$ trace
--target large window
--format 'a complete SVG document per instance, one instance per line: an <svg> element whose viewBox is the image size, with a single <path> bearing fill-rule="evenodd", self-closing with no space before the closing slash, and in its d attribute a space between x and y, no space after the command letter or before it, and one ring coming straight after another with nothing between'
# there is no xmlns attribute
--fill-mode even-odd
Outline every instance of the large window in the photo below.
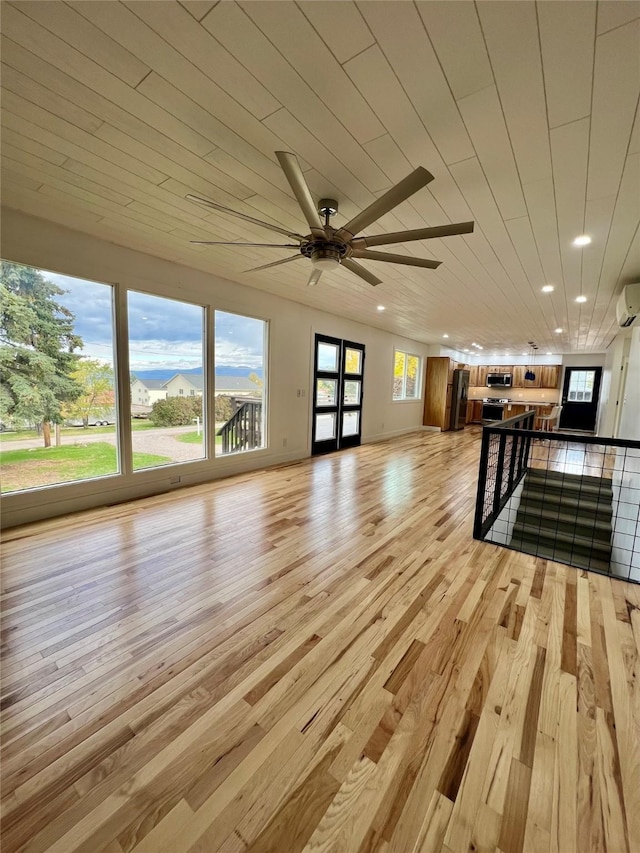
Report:
<svg viewBox="0 0 640 853"><path fill-rule="evenodd" d="M215 311L215 380L216 454L226 454L254 450L265 446L266 400L266 346L267 324L261 320L221 311Z"/></svg>
<svg viewBox="0 0 640 853"><path fill-rule="evenodd" d="M394 370L393 393L393 400L414 400L420 398L421 370L422 358L419 356L396 349L394 353Z"/></svg>
<svg viewBox="0 0 640 853"><path fill-rule="evenodd" d="M113 287L2 261L0 281L2 314L0 333L0 461L2 467L2 492L10 492L88 479L118 473L116 398L114 374Z"/></svg>
<svg viewBox="0 0 640 853"><path fill-rule="evenodd" d="M215 312L215 353L205 360L205 307L136 291L126 291L128 326L116 343L117 311L121 301L114 296L118 286L93 282L0 260L0 463L2 467L2 492L15 492L207 459L209 448L221 455L259 449L266 445L266 371L267 322L222 311ZM130 374L117 380L116 353L128 351ZM131 419L122 437L118 432L124 412L130 404ZM207 424L206 414L215 400L215 424ZM118 389L129 397L118 404Z"/></svg>
<svg viewBox="0 0 640 853"><path fill-rule="evenodd" d="M206 456L203 355L204 308L192 304L131 291L128 295L130 381L131 385L133 469L140 469L201 459Z"/></svg>

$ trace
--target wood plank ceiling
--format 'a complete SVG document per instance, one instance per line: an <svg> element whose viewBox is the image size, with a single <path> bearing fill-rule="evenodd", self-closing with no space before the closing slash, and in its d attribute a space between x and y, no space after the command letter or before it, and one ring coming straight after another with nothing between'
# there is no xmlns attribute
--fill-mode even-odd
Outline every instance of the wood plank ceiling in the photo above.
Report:
<svg viewBox="0 0 640 853"><path fill-rule="evenodd" d="M531 338L549 352L602 351L616 334L615 297L625 282L640 279L640 121L640 2L361 2L145 2L68 2L2 2L2 172L4 205L158 256L429 343L442 341L463 348L475 340L490 351L520 351ZM273 241L269 232L202 208L184 198L189 191L306 234L305 224L273 151L288 150L297 154L314 197L338 198L341 211L332 224L343 223L420 164L433 173L435 180L367 230L370 234L474 219L474 234L396 246L389 250L444 261L437 271L364 261L384 282L374 289L345 270L324 275L318 287L306 287L310 269L306 261L248 274L248 268L286 257L288 250L194 246L190 239ZM580 250L571 241L586 232L593 241ZM541 293L544 284L554 284L553 294Z"/></svg>

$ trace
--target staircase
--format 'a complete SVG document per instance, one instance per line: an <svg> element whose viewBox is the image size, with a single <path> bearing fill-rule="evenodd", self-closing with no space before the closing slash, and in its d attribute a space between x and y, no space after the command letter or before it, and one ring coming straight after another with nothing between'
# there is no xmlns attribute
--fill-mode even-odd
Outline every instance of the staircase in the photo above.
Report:
<svg viewBox="0 0 640 853"><path fill-rule="evenodd" d="M612 508L613 495L610 480L589 476L574 475L547 470L529 469L524 480L524 485L509 547L531 554L586 569L609 573L611 556Z"/></svg>

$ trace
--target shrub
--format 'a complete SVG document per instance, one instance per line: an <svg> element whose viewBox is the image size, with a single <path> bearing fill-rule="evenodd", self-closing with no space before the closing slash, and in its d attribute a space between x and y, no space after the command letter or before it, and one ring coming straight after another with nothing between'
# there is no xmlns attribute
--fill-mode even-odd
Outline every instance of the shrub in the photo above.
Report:
<svg viewBox="0 0 640 853"><path fill-rule="evenodd" d="M149 418L155 426L174 426L191 425L196 417L202 417L202 399L198 397L176 397L156 401L153 405Z"/></svg>
<svg viewBox="0 0 640 853"><path fill-rule="evenodd" d="M232 417L233 413L232 399L228 396L220 395L215 397L215 417L216 423L226 422Z"/></svg>

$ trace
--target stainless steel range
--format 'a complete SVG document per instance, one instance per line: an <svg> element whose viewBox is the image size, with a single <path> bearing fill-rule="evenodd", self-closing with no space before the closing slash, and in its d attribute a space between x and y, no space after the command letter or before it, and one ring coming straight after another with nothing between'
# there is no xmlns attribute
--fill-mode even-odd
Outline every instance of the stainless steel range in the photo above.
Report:
<svg viewBox="0 0 640 853"><path fill-rule="evenodd" d="M488 423L504 419L504 405L511 401L507 398L483 398L482 417L482 423Z"/></svg>

